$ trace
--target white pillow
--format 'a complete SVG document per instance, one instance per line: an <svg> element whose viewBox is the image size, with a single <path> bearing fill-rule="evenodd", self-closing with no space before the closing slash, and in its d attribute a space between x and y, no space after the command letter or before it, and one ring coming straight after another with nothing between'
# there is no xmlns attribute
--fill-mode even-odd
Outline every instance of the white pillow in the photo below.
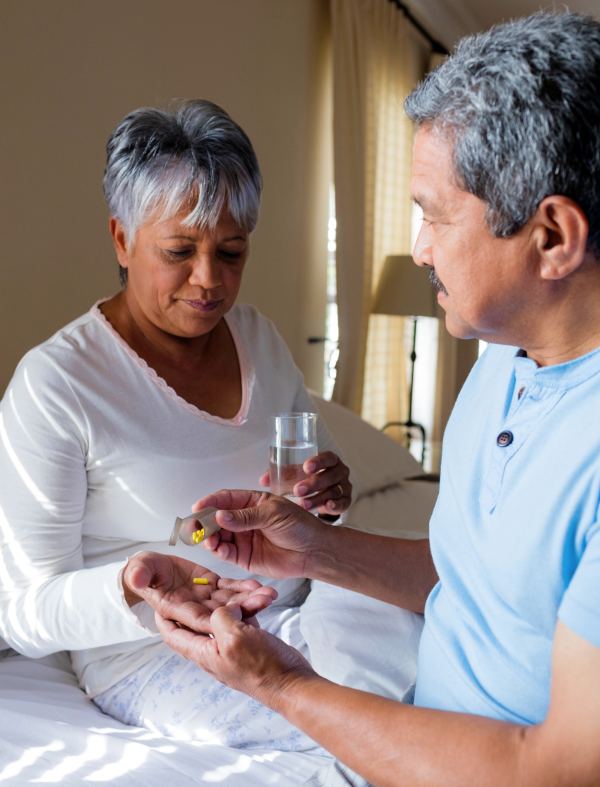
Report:
<svg viewBox="0 0 600 787"><path fill-rule="evenodd" d="M315 670L325 678L347 686L401 701L409 696L416 679L418 645L423 625L423 617L394 605L365 596L356 592L317 581L312 581L310 593L300 609L300 630L308 646L310 662Z"/></svg>
<svg viewBox="0 0 600 787"><path fill-rule="evenodd" d="M408 477L424 472L421 466L408 450L369 424L353 412L334 402L327 401L311 392L311 395L317 410L324 420L339 448L341 457L350 468L353 487L353 497L355 501L365 495L397 483Z"/></svg>

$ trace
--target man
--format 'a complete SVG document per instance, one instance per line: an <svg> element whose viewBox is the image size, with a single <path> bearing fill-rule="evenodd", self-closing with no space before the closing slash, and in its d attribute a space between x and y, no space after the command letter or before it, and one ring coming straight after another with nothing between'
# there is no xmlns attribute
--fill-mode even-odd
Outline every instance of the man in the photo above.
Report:
<svg viewBox="0 0 600 787"><path fill-rule="evenodd" d="M407 112L417 125L411 189L425 216L413 253L416 263L429 268L451 334L479 338L491 343L462 390L445 434L439 499L431 521L431 542L396 540L325 525L282 498L246 491L221 491L197 504L216 506L223 530L208 543L219 556L259 574L311 577L353 589L425 614L414 707L330 683L316 674L297 652L243 620L236 607L223 607L212 613L210 639L159 616L156 620L167 643L221 680L269 705L370 781L378 785L569 785L600 785L600 24L582 15L542 13L504 25L461 42L456 52L407 99Z"/></svg>

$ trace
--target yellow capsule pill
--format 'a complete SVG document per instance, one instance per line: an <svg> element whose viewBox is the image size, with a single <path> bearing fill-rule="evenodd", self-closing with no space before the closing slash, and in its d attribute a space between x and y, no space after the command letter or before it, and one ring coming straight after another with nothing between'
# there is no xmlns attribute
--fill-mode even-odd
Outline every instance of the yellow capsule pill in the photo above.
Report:
<svg viewBox="0 0 600 787"><path fill-rule="evenodd" d="M198 544L202 542L204 538L205 534L205 532L203 528L194 531L192 535L192 539L195 544Z"/></svg>
<svg viewBox="0 0 600 787"><path fill-rule="evenodd" d="M208 585L209 583L209 579L202 577L196 577L192 579L193 584L200 585Z"/></svg>

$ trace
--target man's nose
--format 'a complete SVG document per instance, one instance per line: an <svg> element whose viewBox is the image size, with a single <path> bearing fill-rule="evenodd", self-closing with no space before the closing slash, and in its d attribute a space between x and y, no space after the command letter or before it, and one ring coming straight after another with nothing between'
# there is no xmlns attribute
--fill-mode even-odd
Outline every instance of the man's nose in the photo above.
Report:
<svg viewBox="0 0 600 787"><path fill-rule="evenodd" d="M418 266L425 267L433 267L433 258L431 241L429 228L422 224L421 226L412 250L412 256L414 261Z"/></svg>

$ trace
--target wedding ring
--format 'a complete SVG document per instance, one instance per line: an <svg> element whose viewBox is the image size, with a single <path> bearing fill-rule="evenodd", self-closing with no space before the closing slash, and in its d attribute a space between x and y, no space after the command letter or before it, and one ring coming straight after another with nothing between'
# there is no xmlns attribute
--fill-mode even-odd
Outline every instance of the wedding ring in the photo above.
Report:
<svg viewBox="0 0 600 787"><path fill-rule="evenodd" d="M336 486L337 489L339 489L339 496L337 497L342 498L344 495L344 491L342 486L339 482Z"/></svg>

